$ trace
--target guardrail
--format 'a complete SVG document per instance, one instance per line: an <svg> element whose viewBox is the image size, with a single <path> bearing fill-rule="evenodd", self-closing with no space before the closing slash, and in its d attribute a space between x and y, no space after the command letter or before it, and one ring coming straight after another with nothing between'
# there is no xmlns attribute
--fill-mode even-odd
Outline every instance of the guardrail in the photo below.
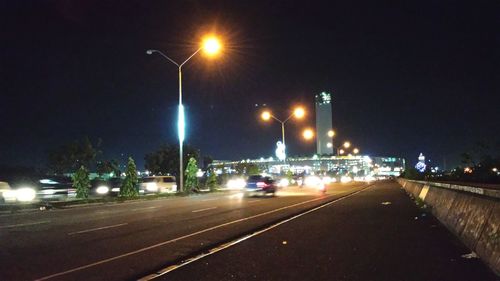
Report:
<svg viewBox="0 0 500 281"><path fill-rule="evenodd" d="M500 275L500 190L489 189L481 187L454 184L409 180L399 178L398 182L406 192L423 201L430 209L434 216L438 218L449 230L462 240L465 245L473 251L498 274Z"/></svg>

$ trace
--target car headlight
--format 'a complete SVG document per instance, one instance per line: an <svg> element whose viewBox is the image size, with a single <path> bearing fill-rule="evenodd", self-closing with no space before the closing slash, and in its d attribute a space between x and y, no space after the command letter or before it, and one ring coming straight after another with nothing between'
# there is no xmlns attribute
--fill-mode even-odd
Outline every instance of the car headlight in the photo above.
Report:
<svg viewBox="0 0 500 281"><path fill-rule="evenodd" d="M283 178L279 181L278 186L282 187L286 187L289 186L290 182L287 178Z"/></svg>
<svg viewBox="0 0 500 281"><path fill-rule="evenodd" d="M96 193L101 194L107 194L109 191L109 187L108 187L104 185L97 187L96 192Z"/></svg>
<svg viewBox="0 0 500 281"><path fill-rule="evenodd" d="M23 187L16 190L16 197L18 201L23 202L29 202L35 199L36 195L36 191L32 188L28 187Z"/></svg>

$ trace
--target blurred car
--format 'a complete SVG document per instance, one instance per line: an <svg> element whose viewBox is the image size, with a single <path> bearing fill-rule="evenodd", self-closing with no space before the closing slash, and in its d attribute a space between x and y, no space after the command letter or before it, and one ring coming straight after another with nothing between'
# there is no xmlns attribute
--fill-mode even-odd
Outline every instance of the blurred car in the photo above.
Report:
<svg viewBox="0 0 500 281"><path fill-rule="evenodd" d="M245 195L247 196L251 196L259 194L260 195L272 194L274 196L276 192L277 188L275 182L272 178L268 176L256 175L251 175L247 180L246 188L245 189Z"/></svg>
<svg viewBox="0 0 500 281"><path fill-rule="evenodd" d="M13 196L11 187L10 186L8 183L9 182L0 181L0 204L2 204L6 203L6 197L8 202L8 200L10 199L8 198Z"/></svg>
<svg viewBox="0 0 500 281"><path fill-rule="evenodd" d="M152 177L146 177L141 179L140 184L139 191L141 194L164 193L173 193L177 192L176 178L172 176L154 176Z"/></svg>
<svg viewBox="0 0 500 281"><path fill-rule="evenodd" d="M59 201L71 199L76 197L76 190L73 186L72 180L70 177L58 176L44 176L39 179L35 187L37 190L37 198L42 201Z"/></svg>
<svg viewBox="0 0 500 281"><path fill-rule="evenodd" d="M118 178L111 178L109 179L95 179L91 181L90 195L95 196L103 197L108 196L118 196L120 191L120 188L122 183L122 179Z"/></svg>
<svg viewBox="0 0 500 281"><path fill-rule="evenodd" d="M4 204L19 203L31 203L37 201L37 188L32 182L32 181L25 178L21 180L11 179L10 180L4 179L0 182L0 203Z"/></svg>

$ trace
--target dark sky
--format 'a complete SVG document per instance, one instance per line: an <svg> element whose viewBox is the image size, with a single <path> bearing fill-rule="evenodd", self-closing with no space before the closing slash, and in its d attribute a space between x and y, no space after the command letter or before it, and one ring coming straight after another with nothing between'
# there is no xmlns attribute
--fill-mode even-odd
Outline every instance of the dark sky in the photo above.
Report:
<svg viewBox="0 0 500 281"><path fill-rule="evenodd" d="M338 142L349 140L363 152L371 155L404 156L415 160L421 151L440 164L445 157L451 166L459 154L480 140L494 142L500 140L500 6L498 1L260 1L2 1L0 12L1 37L0 52L0 164L41 165L46 161L46 152L64 142L89 136L93 139L102 138L105 157L113 158L131 155L143 166L144 154L156 149L161 142L176 142L177 69L159 56L145 55L147 49L160 49L180 62L197 49L201 35L207 32L215 32L224 38L224 52L217 60L198 55L184 68L184 97L188 115L187 142L218 159L233 159L267 157L273 154L275 142L281 137L279 123L264 124L258 120L259 109L254 105L266 103L278 116L285 116L293 105L301 103L308 107L310 115L302 122L291 122L287 127L289 154L313 154L316 145L300 140L300 129L314 124L313 95L324 90L333 93L333 120Z"/></svg>

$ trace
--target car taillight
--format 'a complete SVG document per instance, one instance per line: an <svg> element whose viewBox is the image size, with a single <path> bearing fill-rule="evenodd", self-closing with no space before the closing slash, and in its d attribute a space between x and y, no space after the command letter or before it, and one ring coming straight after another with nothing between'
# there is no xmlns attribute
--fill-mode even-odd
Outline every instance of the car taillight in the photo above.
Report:
<svg viewBox="0 0 500 281"><path fill-rule="evenodd" d="M257 184L257 187L265 187L268 185L264 182L257 182L256 186Z"/></svg>

